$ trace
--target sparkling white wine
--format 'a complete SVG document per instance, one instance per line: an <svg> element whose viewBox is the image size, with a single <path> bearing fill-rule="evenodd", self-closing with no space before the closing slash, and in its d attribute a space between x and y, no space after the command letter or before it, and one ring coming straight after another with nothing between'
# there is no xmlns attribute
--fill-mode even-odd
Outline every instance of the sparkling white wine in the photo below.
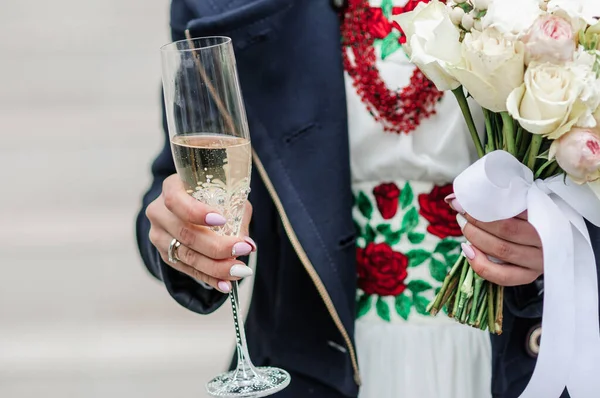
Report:
<svg viewBox="0 0 600 398"><path fill-rule="evenodd" d="M185 186L186 191L196 199L213 207L221 212L228 219L228 224L223 227L215 228L218 233L229 235L236 235L239 231L240 224L243 216L244 203L248 197L251 168L251 149L250 140L226 135L200 134L177 135L171 138L171 143L176 169Z"/></svg>

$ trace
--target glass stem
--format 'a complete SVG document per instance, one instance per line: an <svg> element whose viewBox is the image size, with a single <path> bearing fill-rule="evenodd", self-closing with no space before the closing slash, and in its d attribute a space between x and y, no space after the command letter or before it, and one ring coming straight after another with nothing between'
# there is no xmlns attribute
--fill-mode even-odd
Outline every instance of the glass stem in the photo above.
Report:
<svg viewBox="0 0 600 398"><path fill-rule="evenodd" d="M239 311L240 307L239 302L238 285L238 281L232 281L232 290L230 294L230 298L236 335L236 339L237 359L238 357L235 379L241 379L241 380L253 378L258 376L257 372L250 359L245 333L243 319Z"/></svg>

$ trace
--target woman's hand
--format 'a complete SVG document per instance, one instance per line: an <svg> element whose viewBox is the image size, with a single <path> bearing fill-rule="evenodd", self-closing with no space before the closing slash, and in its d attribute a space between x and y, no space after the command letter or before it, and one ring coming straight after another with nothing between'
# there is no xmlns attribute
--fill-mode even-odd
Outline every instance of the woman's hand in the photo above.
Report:
<svg viewBox="0 0 600 398"><path fill-rule="evenodd" d="M502 286L515 286L529 284L536 280L543 272L543 262L542 245L538 233L527 220L527 211L514 218L495 222L483 222L476 220L466 213L453 195L446 199L453 209L458 212L457 220L466 238L470 244L463 244L463 251L475 272L485 279ZM501 261L497 262L489 259L488 255Z"/></svg>
<svg viewBox="0 0 600 398"><path fill-rule="evenodd" d="M235 258L239 256L245 256L256 249L256 245L247 235L253 207L247 202L241 229L241 237L220 236L208 227L219 226L226 224L225 218L206 205L188 195L179 177L175 174L164 180L162 194L147 207L146 214L151 224L149 235L150 240L157 249L165 263L177 270L209 285L226 294L231 290L231 281L252 275L252 270ZM176 252L179 261L173 263L168 261L168 250L173 237L181 243Z"/></svg>

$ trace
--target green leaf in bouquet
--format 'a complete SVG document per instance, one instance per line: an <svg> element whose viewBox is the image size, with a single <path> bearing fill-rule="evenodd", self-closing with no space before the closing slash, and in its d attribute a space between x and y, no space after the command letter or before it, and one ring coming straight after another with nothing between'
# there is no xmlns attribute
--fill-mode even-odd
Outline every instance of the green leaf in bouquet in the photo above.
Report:
<svg viewBox="0 0 600 398"><path fill-rule="evenodd" d="M402 47L399 41L399 33L396 31L392 31L382 40L381 47L381 59L384 60L390 55L398 50Z"/></svg>
<svg viewBox="0 0 600 398"><path fill-rule="evenodd" d="M395 300L395 307L396 311L400 317L401 317L405 320L408 320L412 304L411 300L407 295L403 294L398 296L397 296Z"/></svg>
<svg viewBox="0 0 600 398"><path fill-rule="evenodd" d="M393 0L382 0L381 6L382 12L384 15L388 20L390 19L392 15L393 5Z"/></svg>
<svg viewBox="0 0 600 398"><path fill-rule="evenodd" d="M364 294L358 299L357 304L357 319L363 316L369 311L371 307L372 297L371 295Z"/></svg>
<svg viewBox="0 0 600 398"><path fill-rule="evenodd" d="M365 218L370 219L371 219L372 215L374 209L372 204L368 197L362 192L359 192L358 196L356 200L357 206L360 212Z"/></svg>
<svg viewBox="0 0 600 398"><path fill-rule="evenodd" d="M379 317L388 322L390 322L391 319L390 314L390 309L388 304L384 301L382 297L378 297L376 304L376 310Z"/></svg>
<svg viewBox="0 0 600 398"><path fill-rule="evenodd" d="M392 232L389 224L381 224L376 227L376 230L383 235L388 235Z"/></svg>
<svg viewBox="0 0 600 398"><path fill-rule="evenodd" d="M429 266L430 274L436 281L443 282L445 278L448 271L448 267L445 263L438 260L432 256L430 260Z"/></svg>
<svg viewBox="0 0 600 398"><path fill-rule="evenodd" d="M436 246L435 250L434 251L435 253L439 253L445 255L450 252L453 251L459 247L460 247L461 243L461 242L451 239L446 238L446 239L441 240Z"/></svg>
<svg viewBox="0 0 600 398"><path fill-rule="evenodd" d="M365 238L366 244L374 242L376 234L372 227L368 224L365 227L364 240Z"/></svg>
<svg viewBox="0 0 600 398"><path fill-rule="evenodd" d="M409 267L415 267L421 264L431 257L431 255L428 251L420 249L415 249L417 250L412 250L406 253L407 258L408 256L409 262Z"/></svg>
<svg viewBox="0 0 600 398"><path fill-rule="evenodd" d="M407 284L407 288L414 294L416 294L432 289L432 286L427 282L423 280L413 280Z"/></svg>
<svg viewBox="0 0 600 398"><path fill-rule="evenodd" d="M411 186L409 182L406 182L403 188L402 189L399 199L399 203L402 209L406 209L407 207L411 205L414 198L414 194Z"/></svg>
<svg viewBox="0 0 600 398"><path fill-rule="evenodd" d="M408 234L408 238L411 243L414 244L418 244L422 242L425 238L425 234L421 233L413 232L409 232Z"/></svg>
<svg viewBox="0 0 600 398"><path fill-rule="evenodd" d="M414 295L413 296L413 302L415 309L419 314L424 315L429 315L426 309L429 304L429 300L426 298L416 294Z"/></svg>
<svg viewBox="0 0 600 398"><path fill-rule="evenodd" d="M419 216L417 210L413 206L411 209L407 211L403 217L401 229L402 232L411 232L418 224L419 220Z"/></svg>
<svg viewBox="0 0 600 398"><path fill-rule="evenodd" d="M391 246L393 246L399 243L401 239L402 233L401 231L395 231L397 232L392 232L388 235L386 237L386 243Z"/></svg>

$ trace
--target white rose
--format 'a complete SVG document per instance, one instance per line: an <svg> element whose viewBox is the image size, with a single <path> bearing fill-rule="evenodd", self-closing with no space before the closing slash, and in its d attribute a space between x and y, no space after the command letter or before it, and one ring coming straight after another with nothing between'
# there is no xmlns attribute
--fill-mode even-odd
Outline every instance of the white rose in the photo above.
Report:
<svg viewBox="0 0 600 398"><path fill-rule="evenodd" d="M462 45L463 63L457 67L452 69L454 75L472 96L479 105L486 109L496 112L507 111L506 104L509 94L523 83L524 75L524 46L522 42L509 40L494 28L489 28L481 32L474 31L465 35Z"/></svg>
<svg viewBox="0 0 600 398"><path fill-rule="evenodd" d="M584 8L584 2L577 0L549 0L547 7L547 12L562 17L570 21L573 28L576 32L586 27L586 25L593 25L596 21L593 14L594 10L593 7L585 6ZM598 0L590 0L593 2L598 2Z"/></svg>
<svg viewBox="0 0 600 398"><path fill-rule="evenodd" d="M570 67L576 78L582 84L582 90L579 97L585 106L585 110L576 123L577 127L591 128L597 126L597 118L594 117L594 114L600 106L600 79L598 79L594 69L595 57L589 53L580 49L575 58L574 63Z"/></svg>
<svg viewBox="0 0 600 398"><path fill-rule="evenodd" d="M482 20L483 28L494 27L502 33L507 34L514 35L518 37L522 36L533 24L538 17L542 14L542 10L540 9L538 0L496 0L491 3L486 13Z"/></svg>
<svg viewBox="0 0 600 398"><path fill-rule="evenodd" d="M461 61L460 48L460 34L458 28L452 23L447 6L437 0L434 0L426 4L421 2L413 11L395 16L391 19L399 24L407 38L405 48L410 59L436 86L439 90L443 91L456 89L460 84L449 71L450 66L457 64Z"/></svg>
<svg viewBox="0 0 600 398"><path fill-rule="evenodd" d="M544 135L551 139L558 138L569 130L586 111L586 106L578 99L583 89L582 82L577 79L574 72L568 68L546 63L542 64L531 63L525 74L524 84L514 90L509 96L507 103L508 112L517 120L524 129L534 134Z"/></svg>

